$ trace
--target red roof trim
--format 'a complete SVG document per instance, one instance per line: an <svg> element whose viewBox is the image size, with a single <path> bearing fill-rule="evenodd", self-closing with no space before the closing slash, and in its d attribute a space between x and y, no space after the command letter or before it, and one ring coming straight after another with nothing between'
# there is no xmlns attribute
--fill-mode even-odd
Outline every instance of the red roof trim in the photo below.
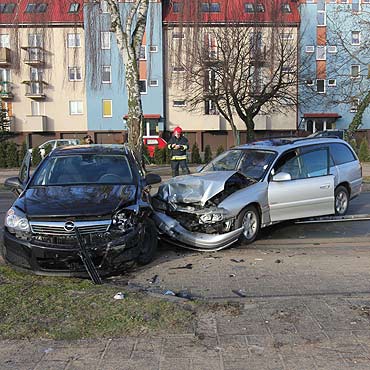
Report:
<svg viewBox="0 0 370 370"><path fill-rule="evenodd" d="M305 113L304 116L304 118L341 118L341 116L339 114L335 113Z"/></svg>
<svg viewBox="0 0 370 370"><path fill-rule="evenodd" d="M144 118L151 119L160 119L161 115L159 114L144 114ZM125 116L124 114L124 119L127 119L128 117L127 113Z"/></svg>

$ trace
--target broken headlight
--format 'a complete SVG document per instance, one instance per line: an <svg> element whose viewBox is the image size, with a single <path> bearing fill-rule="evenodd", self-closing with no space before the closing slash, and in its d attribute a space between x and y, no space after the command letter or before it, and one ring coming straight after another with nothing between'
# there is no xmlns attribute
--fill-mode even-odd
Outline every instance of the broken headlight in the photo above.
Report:
<svg viewBox="0 0 370 370"><path fill-rule="evenodd" d="M123 211L114 215L112 221L112 225L117 229L123 232L127 232L133 229L137 223L137 218L135 213L130 211Z"/></svg>
<svg viewBox="0 0 370 370"><path fill-rule="evenodd" d="M23 212L18 209L14 207L12 207L7 211L5 219L5 225L11 233L22 232L30 232L30 226L28 220Z"/></svg>
<svg viewBox="0 0 370 370"><path fill-rule="evenodd" d="M220 222L224 220L224 213L208 213L200 216L200 221L203 223L213 223Z"/></svg>

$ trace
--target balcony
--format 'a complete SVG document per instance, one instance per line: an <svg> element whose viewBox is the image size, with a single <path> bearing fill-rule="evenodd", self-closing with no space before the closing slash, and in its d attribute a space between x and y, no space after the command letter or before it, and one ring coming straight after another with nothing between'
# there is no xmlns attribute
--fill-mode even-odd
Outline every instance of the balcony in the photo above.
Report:
<svg viewBox="0 0 370 370"><path fill-rule="evenodd" d="M25 63L31 66L40 66L44 64L44 51L45 50L40 47L32 47L28 46L26 47L22 47L23 50L26 50L27 54L25 59L24 60Z"/></svg>
<svg viewBox="0 0 370 370"><path fill-rule="evenodd" d="M46 97L45 93L44 92L44 85L46 85L46 82L42 81L24 81L23 83L27 84L26 92L25 96L30 98L33 99L45 99Z"/></svg>
<svg viewBox="0 0 370 370"><path fill-rule="evenodd" d="M12 86L11 88L11 83L7 81L0 81L0 98L3 99L13 99L14 97L13 93L11 92Z"/></svg>
<svg viewBox="0 0 370 370"><path fill-rule="evenodd" d="M47 116L37 115L39 116L26 116L26 123L25 130L35 132L40 132L47 131Z"/></svg>
<svg viewBox="0 0 370 370"><path fill-rule="evenodd" d="M4 47L0 47L0 66L9 66L11 63L11 50L8 48Z"/></svg>

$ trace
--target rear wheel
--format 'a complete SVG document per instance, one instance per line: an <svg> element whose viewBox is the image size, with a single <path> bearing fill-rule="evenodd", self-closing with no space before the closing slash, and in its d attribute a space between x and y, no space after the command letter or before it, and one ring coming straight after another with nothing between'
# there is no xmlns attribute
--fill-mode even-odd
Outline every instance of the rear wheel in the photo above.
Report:
<svg viewBox="0 0 370 370"><path fill-rule="evenodd" d="M261 223L260 218L260 214L255 206L249 206L242 210L237 219L236 224L237 228L243 227L242 235L241 233L240 237L240 241L242 245L247 245L253 242L256 238L260 230Z"/></svg>
<svg viewBox="0 0 370 370"><path fill-rule="evenodd" d="M338 186L335 191L335 214L340 216L345 215L348 209L349 203L349 194L347 189L343 186Z"/></svg>
<svg viewBox="0 0 370 370"><path fill-rule="evenodd" d="M158 241L157 236L157 230L155 224L151 219L146 219L144 226L144 234L142 238L140 249L140 253L137 259L137 264L144 265L150 263L153 259L157 250Z"/></svg>

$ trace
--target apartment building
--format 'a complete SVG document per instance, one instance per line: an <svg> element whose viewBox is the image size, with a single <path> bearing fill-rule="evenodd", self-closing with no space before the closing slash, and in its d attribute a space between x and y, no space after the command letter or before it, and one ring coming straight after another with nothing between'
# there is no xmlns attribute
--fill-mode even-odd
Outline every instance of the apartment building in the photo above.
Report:
<svg viewBox="0 0 370 370"><path fill-rule="evenodd" d="M126 140L127 130L126 120L128 111L128 100L125 82L125 69L117 46L116 35L111 32L111 17L108 11L106 0L99 4L91 3L85 4L84 18L86 41L86 64L87 68L86 83L88 130L90 134L94 136L96 143L121 143ZM140 53L139 67L141 96L144 115L144 136L150 136L161 135L164 130L163 85L162 25L162 4L160 0L150 0L146 29ZM126 22L128 12L132 5L132 1L121 1L119 4L123 22Z"/></svg>
<svg viewBox="0 0 370 370"><path fill-rule="evenodd" d="M83 1L52 0L45 1L35 0L0 0L0 80L1 90L0 95L3 107L7 109L11 120L10 130L19 133L16 140L19 144L25 139L29 146L35 146L52 138L69 138L82 137L87 130L87 122L85 88L84 76L85 72L84 35L82 13Z"/></svg>
<svg viewBox="0 0 370 370"><path fill-rule="evenodd" d="M300 74L301 83L299 93L301 102L299 106L300 123L298 128L312 132L329 129L347 129L358 109L359 104L370 89L370 56L369 52L370 30L369 16L370 12L370 0L303 0L300 6L302 43L301 41ZM370 129L370 111L368 107L364 113L360 129L366 130Z"/></svg>
<svg viewBox="0 0 370 370"><path fill-rule="evenodd" d="M221 56L222 49L239 33L245 35L244 39L250 39L251 49L247 52L241 50L245 55L245 59L240 59L235 63L248 64L248 68L242 72L236 71L242 76L253 70L249 76L245 77L249 81L240 88L246 90L247 98L254 99L261 91L268 92L265 88L272 80L272 75L278 71L286 79L297 80L299 24L298 4L294 1L246 1L238 0L232 1L222 0L205 2L176 0L164 2L163 25L164 29L165 97L167 131L172 131L178 124L183 128L192 145L195 141L202 151L208 143L214 152L220 146L227 148L235 144L230 125L216 107L213 100L207 96L209 84L217 85L217 75L221 64L226 62ZM269 103L265 104L254 120L256 137L290 133L297 129L297 105L292 102L298 98L297 82L290 85L290 102L283 98L277 108L269 109ZM204 82L204 95L199 98L195 107L193 95L196 89L189 81L190 75L185 73L186 69L198 74ZM246 126L234 109L233 118L240 135L240 142L246 142ZM289 62L287 56L285 62L275 56L285 48L291 52ZM235 30L234 35L225 36L225 40L220 40L219 34L223 33L226 28ZM204 53L203 61L198 59L194 62L189 54ZM204 64L205 71L195 68L196 63ZM198 50L194 45L205 44L204 50ZM281 69L276 68L277 61L284 64L280 64ZM248 99L239 94L238 99ZM249 47L244 44L243 48Z"/></svg>

